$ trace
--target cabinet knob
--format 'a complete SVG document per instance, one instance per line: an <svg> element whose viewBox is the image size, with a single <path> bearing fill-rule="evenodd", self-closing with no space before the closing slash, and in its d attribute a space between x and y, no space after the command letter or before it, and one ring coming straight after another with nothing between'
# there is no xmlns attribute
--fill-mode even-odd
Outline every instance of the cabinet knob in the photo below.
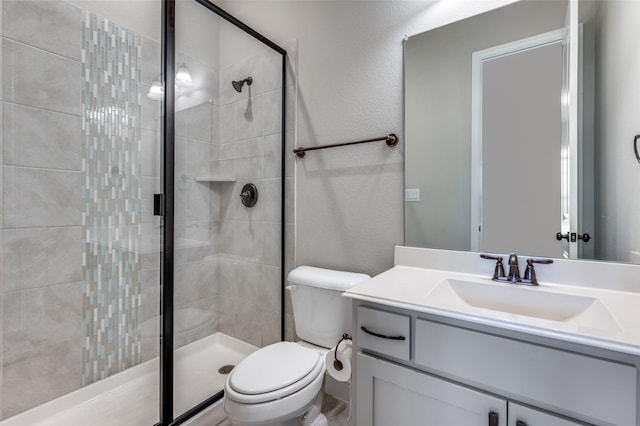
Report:
<svg viewBox="0 0 640 426"><path fill-rule="evenodd" d="M516 426L528 426L527 423L521 420L517 420L516 422Z"/></svg>
<svg viewBox="0 0 640 426"><path fill-rule="evenodd" d="M488 414L488 426L499 426L499 417L498 413L494 412L495 411L490 411Z"/></svg>

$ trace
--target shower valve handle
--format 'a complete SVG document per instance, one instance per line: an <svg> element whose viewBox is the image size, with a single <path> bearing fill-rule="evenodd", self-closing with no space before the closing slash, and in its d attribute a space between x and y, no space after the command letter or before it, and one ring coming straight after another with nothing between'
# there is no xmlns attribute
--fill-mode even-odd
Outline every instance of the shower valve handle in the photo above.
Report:
<svg viewBox="0 0 640 426"><path fill-rule="evenodd" d="M242 187L240 195L241 200L243 205L247 207L253 207L257 203L258 199L258 190L256 186L252 183L248 183Z"/></svg>

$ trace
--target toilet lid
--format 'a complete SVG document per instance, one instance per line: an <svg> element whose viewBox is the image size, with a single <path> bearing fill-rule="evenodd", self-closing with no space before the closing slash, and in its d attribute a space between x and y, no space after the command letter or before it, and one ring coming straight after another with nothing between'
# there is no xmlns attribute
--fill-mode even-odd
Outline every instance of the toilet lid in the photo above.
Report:
<svg viewBox="0 0 640 426"><path fill-rule="evenodd" d="M247 357L234 368L229 378L229 384L233 390L246 395L254 395L268 393L292 385L311 373L318 363L320 353L311 349L305 348L290 342L279 342L260 349Z"/></svg>

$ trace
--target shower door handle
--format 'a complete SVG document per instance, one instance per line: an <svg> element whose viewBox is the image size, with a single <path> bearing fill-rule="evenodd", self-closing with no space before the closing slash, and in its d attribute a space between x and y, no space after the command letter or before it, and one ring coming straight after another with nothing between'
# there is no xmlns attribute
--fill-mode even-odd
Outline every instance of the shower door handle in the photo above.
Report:
<svg viewBox="0 0 640 426"><path fill-rule="evenodd" d="M164 195L165 194L162 193L158 194L154 194L154 201L153 214L156 216L164 216L164 203L165 205L164 199Z"/></svg>

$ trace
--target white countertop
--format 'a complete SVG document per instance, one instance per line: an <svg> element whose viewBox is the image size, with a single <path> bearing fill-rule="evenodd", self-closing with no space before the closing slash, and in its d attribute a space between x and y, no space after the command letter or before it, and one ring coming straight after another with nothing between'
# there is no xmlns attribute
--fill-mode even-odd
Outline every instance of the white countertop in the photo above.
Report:
<svg viewBox="0 0 640 426"><path fill-rule="evenodd" d="M535 287L530 287L502 282L492 282L489 276L399 265L375 277L346 291L343 296L354 299L430 314L438 315L540 336L547 337L640 356L640 293L580 286L555 284L545 282ZM443 285L444 280L462 280L499 296L506 291L524 299L530 296L554 297L559 294L581 300L596 299L584 313L558 321L468 305L453 292L443 293L449 288Z"/></svg>

